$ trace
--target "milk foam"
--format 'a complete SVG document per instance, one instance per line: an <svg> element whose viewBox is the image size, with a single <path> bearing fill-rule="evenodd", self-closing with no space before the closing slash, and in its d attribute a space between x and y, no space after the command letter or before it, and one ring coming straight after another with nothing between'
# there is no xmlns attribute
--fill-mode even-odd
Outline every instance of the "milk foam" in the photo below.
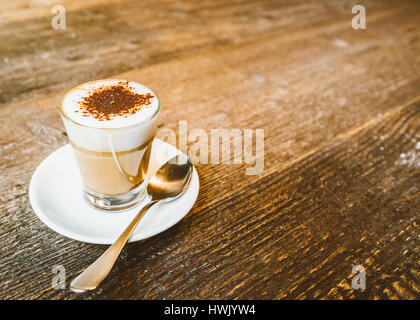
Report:
<svg viewBox="0 0 420 320"><path fill-rule="evenodd" d="M130 114L126 117L122 116L114 116L107 120L101 121L89 114L85 117L80 111L80 107L83 103L83 99L99 88L116 85L125 80L105 79L83 84L69 91L64 97L61 104L62 117L70 141L80 147L88 150L102 152L116 152L132 150L144 144L153 138L155 132L156 120L156 116L159 109L159 101L156 95L148 88L140 84L128 81L127 85L135 93L142 94L149 93L153 95L150 105L142 107L134 114Z"/></svg>
<svg viewBox="0 0 420 320"><path fill-rule="evenodd" d="M158 109L159 103L158 99L154 93L148 88L138 83L133 82L129 82L125 85L132 90L132 92L139 94L151 93L153 97L150 104L141 108L136 113L127 115L129 117L119 116L114 116L109 120L101 121L89 114L84 117L80 111L80 107L83 103L83 99L89 96L93 92L103 87L109 87L120 84L121 80L111 79L106 79L80 85L66 94L62 102L62 111L67 117L79 124L94 128L120 128L130 126L136 124L152 117Z"/></svg>

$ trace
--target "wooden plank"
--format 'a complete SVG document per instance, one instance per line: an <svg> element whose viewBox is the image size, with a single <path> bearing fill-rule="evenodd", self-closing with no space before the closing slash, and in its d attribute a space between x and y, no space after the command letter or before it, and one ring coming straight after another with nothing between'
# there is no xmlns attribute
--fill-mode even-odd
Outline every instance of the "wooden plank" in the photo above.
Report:
<svg viewBox="0 0 420 320"><path fill-rule="evenodd" d="M161 299L210 298L244 299L261 298L396 298L411 299L420 297L419 286L418 247L419 219L418 215L419 199L418 182L420 177L418 151L413 139L420 140L420 103L418 101L394 112L300 161L284 171L275 172L255 183L244 187L242 191L206 207L195 207L187 219L167 232L140 243L130 245L99 293L86 294L81 298L157 298ZM367 288L363 292L351 289L352 265L363 264L367 273ZM43 293L42 298L76 297L77 295L51 290ZM64 258L67 271L77 264ZM401 154L410 155L407 164L401 161ZM97 250L96 246L90 246L89 251Z"/></svg>
<svg viewBox="0 0 420 320"><path fill-rule="evenodd" d="M76 85L89 80L107 77L129 70L213 49L219 47L223 48L230 44L239 44L259 39L263 35L278 34L285 38L293 38L293 34L300 31L306 32L323 26L328 28L333 23L339 22L349 31L354 31L349 26L352 2L348 1L342 5L337 5L334 0L330 0L323 5L319 5L316 1L294 1L281 3L268 1L237 1L231 2L207 0L199 3L156 1L151 2L123 1L119 3L99 1L95 7L90 0L84 7L80 1L63 3L67 9L67 30L55 30L51 28L52 13L45 10L45 6L40 7L41 16L18 21L3 19L0 30L0 40L2 44L0 48L0 103L21 100ZM370 21L376 19L376 16L388 15L403 8L410 10L409 14L414 15L417 11L409 9L416 5L411 2L393 2L385 6L379 1L370 3ZM22 3L21 7L13 8L3 5L3 11L10 15L22 16L21 8L35 12L34 4ZM28 77L28 70L32 76Z"/></svg>

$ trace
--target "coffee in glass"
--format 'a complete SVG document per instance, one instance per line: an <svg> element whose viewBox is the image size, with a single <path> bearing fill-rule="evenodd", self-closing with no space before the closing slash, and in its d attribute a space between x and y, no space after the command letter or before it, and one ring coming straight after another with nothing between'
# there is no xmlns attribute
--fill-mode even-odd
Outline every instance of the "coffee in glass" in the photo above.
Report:
<svg viewBox="0 0 420 320"><path fill-rule="evenodd" d="M148 88L136 82L110 79L87 82L66 93L59 108L68 136L78 163L85 191L85 197L92 206L106 210L117 210L131 207L137 203L144 197L147 172L148 170L152 144L155 133L157 116L160 110L159 98Z"/></svg>

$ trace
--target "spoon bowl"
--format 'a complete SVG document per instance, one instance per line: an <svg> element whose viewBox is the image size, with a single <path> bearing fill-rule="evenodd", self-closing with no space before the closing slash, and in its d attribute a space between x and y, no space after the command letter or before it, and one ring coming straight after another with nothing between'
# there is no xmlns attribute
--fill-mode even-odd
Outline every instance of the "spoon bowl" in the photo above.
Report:
<svg viewBox="0 0 420 320"><path fill-rule="evenodd" d="M188 187L191 181L193 169L192 163L188 157L184 155L180 155L174 157L163 165L152 177L148 182L147 191L148 195L154 200L166 201L171 201L180 196Z"/></svg>

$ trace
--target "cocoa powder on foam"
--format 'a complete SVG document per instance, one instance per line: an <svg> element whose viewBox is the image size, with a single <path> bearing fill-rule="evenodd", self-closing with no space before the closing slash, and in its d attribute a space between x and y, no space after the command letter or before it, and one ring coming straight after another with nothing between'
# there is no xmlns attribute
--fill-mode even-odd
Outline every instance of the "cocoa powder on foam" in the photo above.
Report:
<svg viewBox="0 0 420 320"><path fill-rule="evenodd" d="M97 89L88 96L82 99L82 103L79 108L84 117L91 116L100 121L105 121L110 120L114 117L119 116L124 116L126 117L137 112L142 108L147 107L151 104L151 100L155 97L150 93L140 94L136 93L128 86L128 82L120 81L118 84Z"/></svg>

